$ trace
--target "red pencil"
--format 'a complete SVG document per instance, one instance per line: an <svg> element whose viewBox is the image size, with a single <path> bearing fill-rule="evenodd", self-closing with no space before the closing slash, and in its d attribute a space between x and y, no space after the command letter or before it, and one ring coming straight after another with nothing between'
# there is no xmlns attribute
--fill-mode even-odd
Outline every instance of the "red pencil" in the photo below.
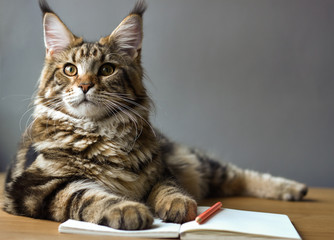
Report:
<svg viewBox="0 0 334 240"><path fill-rule="evenodd" d="M212 216L222 207L222 203L220 202L218 202L204 212L200 214L200 215L196 217L195 221L199 224L201 224L206 221L206 220Z"/></svg>

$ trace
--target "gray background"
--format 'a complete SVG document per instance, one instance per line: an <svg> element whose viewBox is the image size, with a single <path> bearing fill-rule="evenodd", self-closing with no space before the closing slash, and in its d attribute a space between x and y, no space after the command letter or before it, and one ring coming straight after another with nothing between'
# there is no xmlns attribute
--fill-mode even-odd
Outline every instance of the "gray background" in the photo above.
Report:
<svg viewBox="0 0 334 240"><path fill-rule="evenodd" d="M179 142L204 149L220 158L246 168L255 169L298 180L313 186L334 186L333 162L334 152L334 110L333 106L334 100L334 1L278 0L232 0L228 1L196 0L151 0L144 18L143 64L149 77L146 83L156 104L156 110L152 117L153 122L169 136ZM44 48L42 33L41 15L36 0L0 0L0 146L1 170L5 169L7 163L14 154L20 134L25 127L31 113L28 106L43 64ZM111 1L58 0L48 2L74 33L92 41L110 33L133 7L134 1L126 0Z"/></svg>

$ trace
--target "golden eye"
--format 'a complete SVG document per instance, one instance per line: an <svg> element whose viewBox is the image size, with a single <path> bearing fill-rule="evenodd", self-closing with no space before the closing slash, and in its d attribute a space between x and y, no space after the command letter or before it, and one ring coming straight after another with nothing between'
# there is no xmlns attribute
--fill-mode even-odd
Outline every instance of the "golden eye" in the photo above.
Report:
<svg viewBox="0 0 334 240"><path fill-rule="evenodd" d="M64 68L64 73L69 76L75 76L77 73L77 69L75 65L69 63L65 65Z"/></svg>
<svg viewBox="0 0 334 240"><path fill-rule="evenodd" d="M107 76L111 75L114 71L115 67L110 63L106 63L102 65L99 70L99 75L103 76Z"/></svg>

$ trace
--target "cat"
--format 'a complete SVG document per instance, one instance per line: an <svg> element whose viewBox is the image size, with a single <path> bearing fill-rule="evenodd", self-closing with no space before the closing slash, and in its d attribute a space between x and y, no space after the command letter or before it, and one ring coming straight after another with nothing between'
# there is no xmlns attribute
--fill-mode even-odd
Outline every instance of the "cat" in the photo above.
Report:
<svg viewBox="0 0 334 240"><path fill-rule="evenodd" d="M45 63L39 81L38 91L34 101L33 121L23 134L21 143L16 157L10 165L6 176L4 210L12 214L57 221L64 221L70 218L105 225L119 229L143 229L151 227L154 216L168 222L182 223L196 218L197 201L205 197L241 195L284 200L301 200L307 193L306 185L290 180L240 168L228 163L221 163L198 150L181 145L172 141L151 126L149 119L150 109L152 104L144 85L141 58L143 31L142 16L147 7L144 1L138 1L131 12L110 35L102 38L97 42L85 42L82 38L75 36L51 9L45 0L39 0L43 16L44 43L46 48Z"/></svg>

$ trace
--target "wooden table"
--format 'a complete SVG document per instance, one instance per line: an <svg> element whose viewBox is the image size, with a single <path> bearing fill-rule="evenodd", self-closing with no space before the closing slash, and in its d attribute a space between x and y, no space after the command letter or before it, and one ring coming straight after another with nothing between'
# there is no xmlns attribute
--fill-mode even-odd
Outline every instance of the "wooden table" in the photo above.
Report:
<svg viewBox="0 0 334 240"><path fill-rule="evenodd" d="M320 239L334 239L334 189L316 188L311 188L305 200L300 202L288 202L260 199L245 197L234 197L215 199L205 199L199 204L210 206L219 200L223 202L223 207L245 210L259 211L286 214L289 216L295 227L303 239L307 240ZM84 240L88 239L92 240L103 239L124 239L126 238L99 236L80 235L68 234L62 234L58 233L58 229L59 223L50 221L33 219L25 217L21 217L8 214L0 209L0 239L8 240L13 239L51 240L54 239L77 239ZM4 174L0 174L0 178L1 206L2 201Z"/></svg>

